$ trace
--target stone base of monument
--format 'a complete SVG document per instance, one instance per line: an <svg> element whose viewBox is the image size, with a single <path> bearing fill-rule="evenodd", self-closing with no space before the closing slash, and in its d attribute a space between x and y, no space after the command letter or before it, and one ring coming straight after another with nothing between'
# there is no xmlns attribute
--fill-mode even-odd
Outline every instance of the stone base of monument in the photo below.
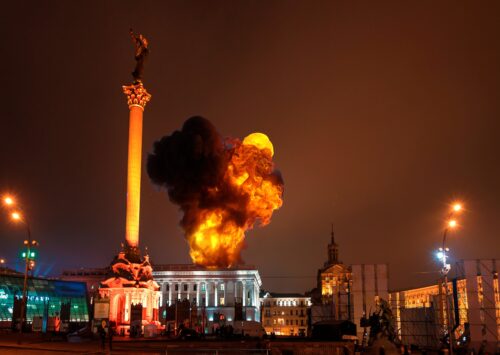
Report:
<svg viewBox="0 0 500 355"><path fill-rule="evenodd" d="M108 276L101 284L99 290L100 297L109 299L109 321L111 325L115 327L116 334L137 335L144 333L144 326L151 325L160 326L159 319L159 303L160 297L159 286L153 279L151 266L148 255L142 257L139 249L135 247L125 246L119 254L115 257L110 266Z"/></svg>

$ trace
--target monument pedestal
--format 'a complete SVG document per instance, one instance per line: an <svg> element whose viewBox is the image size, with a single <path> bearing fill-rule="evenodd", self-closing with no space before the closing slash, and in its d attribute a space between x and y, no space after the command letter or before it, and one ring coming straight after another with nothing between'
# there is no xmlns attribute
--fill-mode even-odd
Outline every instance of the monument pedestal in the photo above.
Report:
<svg viewBox="0 0 500 355"><path fill-rule="evenodd" d="M107 279L100 284L99 293L101 297L107 297L110 303L109 314L109 321L116 323L116 330L119 335L123 331L124 334L132 334L140 329L142 332L143 326L150 324L161 325L158 321L159 314L160 288L158 284L153 280L152 271L148 255L141 257L139 250L135 247L126 246L115 258L110 266L110 272Z"/></svg>

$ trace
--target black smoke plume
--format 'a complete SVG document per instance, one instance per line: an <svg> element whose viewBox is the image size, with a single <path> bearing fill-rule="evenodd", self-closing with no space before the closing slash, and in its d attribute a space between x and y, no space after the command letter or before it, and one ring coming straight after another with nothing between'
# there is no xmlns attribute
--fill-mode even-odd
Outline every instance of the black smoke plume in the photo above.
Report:
<svg viewBox="0 0 500 355"><path fill-rule="evenodd" d="M162 138L154 143L153 152L147 156L147 173L153 183L167 190L170 200L179 206L184 214L180 223L185 232L186 236L190 235L197 227L203 214L202 210L224 209L225 213L225 223L230 222L247 229L260 219L254 212L247 210L250 197L248 193L231 183L226 174L231 159L237 148L241 146L241 141L237 139L223 139L212 123L203 117L196 116L190 118L183 124L182 129ZM258 171L266 171L262 178L276 184L283 185L281 175L276 171L268 171L263 168ZM271 167L272 162L270 156L262 160L261 165ZM218 260L215 264L227 264L227 260ZM258 148L252 147L245 149L254 149L258 152Z"/></svg>

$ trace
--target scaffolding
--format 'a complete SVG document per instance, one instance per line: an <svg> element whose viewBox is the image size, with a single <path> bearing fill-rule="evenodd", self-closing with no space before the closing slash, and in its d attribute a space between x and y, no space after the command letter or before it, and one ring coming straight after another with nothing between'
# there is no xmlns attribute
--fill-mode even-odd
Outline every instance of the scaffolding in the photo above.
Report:
<svg viewBox="0 0 500 355"><path fill-rule="evenodd" d="M461 260L455 267L456 277L446 285L449 293L445 295L443 282L439 279L435 285L409 290L391 293L389 298L392 310L395 315L398 334L403 344L418 346L424 348L437 348L450 339L456 346L473 348L477 351L481 350L493 353L499 351L500 327L500 300L497 268L500 264L500 260L490 259L480 259L476 260ZM448 335L448 329L453 329L452 333ZM446 304L450 305L447 310ZM449 328L448 322L452 323Z"/></svg>

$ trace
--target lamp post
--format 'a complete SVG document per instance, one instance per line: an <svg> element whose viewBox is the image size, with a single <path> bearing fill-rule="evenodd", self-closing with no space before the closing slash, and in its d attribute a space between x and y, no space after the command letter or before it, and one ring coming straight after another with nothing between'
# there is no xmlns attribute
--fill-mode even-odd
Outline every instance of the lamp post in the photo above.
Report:
<svg viewBox="0 0 500 355"><path fill-rule="evenodd" d="M459 203L455 203L453 206L448 218L443 234L442 246L438 252L438 257L442 263L441 273L443 277L444 299L445 297L445 312L443 312L443 323L445 322L444 313L446 313L446 329L448 334L449 342L449 351L450 355L454 354L453 353L453 333L451 313L449 310L448 291L448 281L447 276L452 266L447 262L448 256L449 248L446 247L446 238L449 231L450 230L454 229L458 226L457 221L453 217L462 210L462 205Z"/></svg>
<svg viewBox="0 0 500 355"><path fill-rule="evenodd" d="M32 270L34 266L34 253L31 249L39 244L36 240L32 240L31 235L31 229L28 221L26 217L18 210L14 210L10 215L12 220L19 223L23 223L25 225L28 239L23 241L24 246L26 246L26 251L21 254L25 260L25 267L23 287L21 307L21 312L19 332L22 334L24 322L25 322L25 315L27 307L27 283L29 270ZM7 207L11 207L15 206L15 202L13 198L8 196L4 198L4 203Z"/></svg>

